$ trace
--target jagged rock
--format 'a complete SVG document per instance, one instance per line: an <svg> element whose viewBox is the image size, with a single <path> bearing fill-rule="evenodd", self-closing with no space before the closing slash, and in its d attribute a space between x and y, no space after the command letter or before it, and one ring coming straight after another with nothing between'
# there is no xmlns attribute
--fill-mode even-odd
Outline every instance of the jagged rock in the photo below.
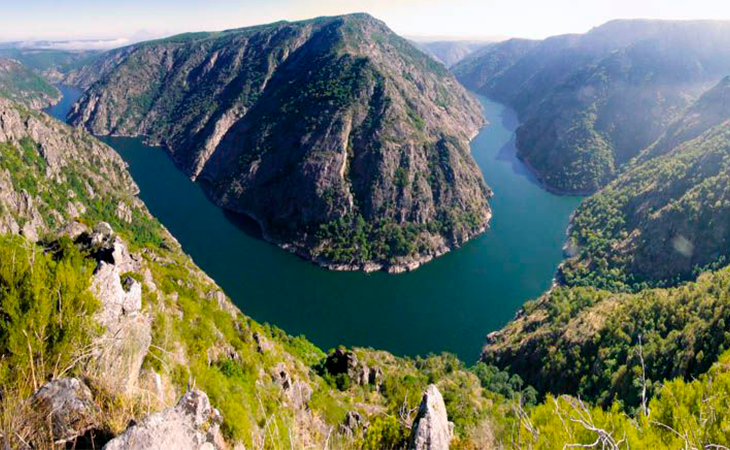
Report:
<svg viewBox="0 0 730 450"><path fill-rule="evenodd" d="M91 244L94 246L103 246L110 243L114 236L114 232L112 228L108 223L104 222L100 222L95 226L91 235Z"/></svg>
<svg viewBox="0 0 730 450"><path fill-rule="evenodd" d="M169 408L160 413L152 414L140 423L129 428L123 433L105 445L103 450L151 450L164 449L187 450L210 450L223 448L219 428L222 419L219 413L212 407L206 394L198 390L194 390L185 394L173 408Z"/></svg>
<svg viewBox="0 0 730 450"><path fill-rule="evenodd" d="M81 380L74 378L61 378L46 383L33 395L32 402L34 409L44 421L49 421L52 427L54 441L61 443L72 440L93 427L95 422L96 409L90 389Z"/></svg>
<svg viewBox="0 0 730 450"><path fill-rule="evenodd" d="M448 419L443 397L435 385L429 385L425 392L420 405L418 413L414 421L411 434L409 441L409 450L446 450L449 448L451 439L453 436L453 424Z"/></svg>
<svg viewBox="0 0 730 450"><path fill-rule="evenodd" d="M148 290L152 293L156 293L157 291L157 287L153 277L152 273L149 268L145 268L143 272L143 277L144 285L147 286Z"/></svg>
<svg viewBox="0 0 730 450"><path fill-rule="evenodd" d="M272 379L283 388L285 391L291 388L292 384L291 378L284 363L280 363L273 367Z"/></svg>
<svg viewBox="0 0 730 450"><path fill-rule="evenodd" d="M207 298L215 301L218 307L224 311L228 312L232 316L230 317L236 318L240 312L240 310L230 302L230 301L222 291L212 291L207 294Z"/></svg>
<svg viewBox="0 0 730 450"><path fill-rule="evenodd" d="M344 420L342 424L340 424L339 429L340 433L350 438L352 438L358 430L366 428L368 424L361 414L356 411L349 411L346 415Z"/></svg>
<svg viewBox="0 0 730 450"><path fill-rule="evenodd" d="M112 264L118 268L122 273L127 272L137 272L141 271L142 266L140 258L130 253L124 241L115 234L111 226L105 222L101 222L94 227L92 232L78 238L92 253L92 254L98 261Z"/></svg>
<svg viewBox="0 0 730 450"><path fill-rule="evenodd" d="M93 275L92 290L98 299L102 302L103 310L98 314L98 318L103 325L111 326L123 316L138 313L141 309L141 284L132 278L125 278L128 285L126 290L122 283L120 269L116 266L105 262L101 262Z"/></svg>
<svg viewBox="0 0 730 450"><path fill-rule="evenodd" d="M121 278L122 273L138 267L139 263L131 256L122 240L115 236L110 226L100 222L86 239L95 250L95 255L100 260L92 279L91 290L103 306L96 314L97 321L105 327L105 332L97 343L95 357L90 364L91 369L98 372L110 385L126 392L133 390L137 384L142 363L151 343L151 326L149 317L141 311L142 303L142 285L132 277Z"/></svg>
<svg viewBox="0 0 730 450"><path fill-rule="evenodd" d="M116 216L121 220L127 223L131 223L133 218L132 211L130 207L124 202L120 201L115 212Z"/></svg>
<svg viewBox="0 0 730 450"><path fill-rule="evenodd" d="M372 367L374 368L370 368L368 383L373 386L378 390L379 390L383 382L383 370L377 367Z"/></svg>
<svg viewBox="0 0 730 450"><path fill-rule="evenodd" d="M81 235L89 233L89 228L85 225L79 222L75 221L71 221L66 224L60 229L55 233L59 237L67 237L72 240L76 240Z"/></svg>
<svg viewBox="0 0 730 450"><path fill-rule="evenodd" d="M141 284L130 278L128 292L122 285L119 268L105 262L101 262L92 280L92 291L102 303L102 309L96 314L96 318L106 329L97 346L96 356L91 363L92 367L102 373L105 381L125 391L130 391L135 387L142 363L151 342L151 327L149 318L141 312Z"/></svg>
<svg viewBox="0 0 730 450"><path fill-rule="evenodd" d="M273 345L262 335L258 332L253 332L253 338L256 343L256 347L258 352L262 354L266 353L273 349Z"/></svg>
<svg viewBox="0 0 730 450"><path fill-rule="evenodd" d="M217 343L208 348L207 353L207 360L209 366L219 362L228 360L229 361L240 362L241 360L240 356L234 347L228 343L228 342L220 331L216 329L215 332L218 339Z"/></svg>
<svg viewBox="0 0 730 450"><path fill-rule="evenodd" d="M309 401L313 390L306 382L298 380L294 380L289 373L285 363L279 363L274 367L272 375L274 382L281 386L286 396L294 407L301 409L305 407Z"/></svg>
<svg viewBox="0 0 730 450"><path fill-rule="evenodd" d="M296 381L292 386L292 388L289 393L289 398L294 406L301 409L307 406L313 392L312 388L306 382L302 381Z"/></svg>

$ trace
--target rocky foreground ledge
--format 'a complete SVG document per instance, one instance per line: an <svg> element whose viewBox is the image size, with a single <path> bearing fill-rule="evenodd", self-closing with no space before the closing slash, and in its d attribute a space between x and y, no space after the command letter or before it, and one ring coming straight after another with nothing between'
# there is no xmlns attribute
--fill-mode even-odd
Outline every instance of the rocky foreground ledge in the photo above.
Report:
<svg viewBox="0 0 730 450"><path fill-rule="evenodd" d="M202 391L194 389L184 394L174 406L148 416L139 423L132 425L119 435L110 439L101 449L106 450L149 450L164 449L187 450L223 450L231 448L224 439L219 429L223 419L218 411L212 407L207 395ZM51 422L56 444L68 443L83 449L88 442L93 446L93 432L89 433L99 412L93 401L90 389L81 381L75 378L62 378L46 383L32 398L40 417ZM436 385L430 385L424 394L412 427L407 450L448 450L453 436L454 423L449 423L443 398ZM344 433L368 426L358 413L349 413L340 428ZM232 450L246 450L242 444L237 444Z"/></svg>

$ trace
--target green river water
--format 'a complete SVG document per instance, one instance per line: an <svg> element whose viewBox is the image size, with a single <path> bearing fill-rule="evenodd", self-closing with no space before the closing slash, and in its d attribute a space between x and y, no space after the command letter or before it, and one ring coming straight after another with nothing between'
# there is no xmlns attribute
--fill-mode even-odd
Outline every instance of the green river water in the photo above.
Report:
<svg viewBox="0 0 730 450"><path fill-rule="evenodd" d="M179 171L162 149L145 146L138 138L104 138L125 159L149 209L172 233L200 267L210 275L245 313L258 321L273 323L293 335L302 334L325 350L339 345L372 347L403 355L452 352L470 364L476 360L486 334L506 324L525 301L536 297L550 287L554 273L561 259L569 217L580 202L580 198L555 196L542 189L515 156L514 137L517 121L514 111L498 103L480 97L490 124L471 142L472 153L495 195L490 202L493 209L491 228L482 236L410 273L400 275L329 272L246 233L248 221L227 213L210 202L198 186ZM81 93L71 88L63 88L64 100L48 112L62 119Z"/></svg>

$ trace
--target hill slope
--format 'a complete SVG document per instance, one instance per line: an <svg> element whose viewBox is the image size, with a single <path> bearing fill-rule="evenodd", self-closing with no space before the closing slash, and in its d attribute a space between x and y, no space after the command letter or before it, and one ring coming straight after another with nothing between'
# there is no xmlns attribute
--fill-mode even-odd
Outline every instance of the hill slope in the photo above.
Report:
<svg viewBox="0 0 730 450"><path fill-rule="evenodd" d="M549 189L567 193L593 193L613 179L623 165L656 140L700 94L730 72L730 23L705 21L670 21L621 20L607 23L583 35L554 36L537 44L523 44L521 51L501 64L493 64L494 56L506 53L510 42L497 44L479 58L469 59L456 66L453 71L470 88L507 103L518 111L522 124L517 133L518 156L531 166Z"/></svg>
<svg viewBox="0 0 730 450"><path fill-rule="evenodd" d="M441 65L436 63L368 15L355 15L290 23L282 23L225 32L184 35L113 51L100 64L104 73L80 101L69 119L97 134L145 135L154 143L163 144L180 167L193 178L200 180L210 196L222 207L247 214L259 221L266 237L332 268L376 268L385 265L395 271L414 266L459 245L484 229L491 215L487 201L490 192L469 153L469 141L484 122L479 106Z"/></svg>
<svg viewBox="0 0 730 450"><path fill-rule="evenodd" d="M52 105L60 99L60 92L53 86L19 62L13 59L0 58L0 96L7 98L14 101L20 102L33 109L40 109Z"/></svg>
<svg viewBox="0 0 730 450"><path fill-rule="evenodd" d="M577 254L562 266L562 279L569 284L593 285L615 290L638 289L644 286L668 285L695 277L700 269L710 266L715 267L727 264L730 244L730 201L728 187L730 180L730 103L728 99L730 79L726 78L703 95L655 144L644 151L618 178L599 193L585 201L573 217L570 238Z"/></svg>

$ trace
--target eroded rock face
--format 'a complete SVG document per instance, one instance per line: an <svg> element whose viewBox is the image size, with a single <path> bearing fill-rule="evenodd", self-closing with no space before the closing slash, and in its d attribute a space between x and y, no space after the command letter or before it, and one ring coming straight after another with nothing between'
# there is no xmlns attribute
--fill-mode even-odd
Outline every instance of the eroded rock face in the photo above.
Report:
<svg viewBox="0 0 730 450"><path fill-rule="evenodd" d="M159 413L153 414L140 423L129 428L123 433L105 445L103 450L150 450L165 449L188 450L212 450L222 448L223 441L219 431L219 427L222 419L219 413L212 407L206 394L198 390L193 390L182 396L177 405Z"/></svg>
<svg viewBox="0 0 730 450"><path fill-rule="evenodd" d="M46 383L34 394L31 400L35 410L42 420L50 422L52 429L54 441L59 443L71 441L93 427L96 413L96 409L91 391L81 380L74 378L61 378Z"/></svg>
<svg viewBox="0 0 730 450"><path fill-rule="evenodd" d="M59 91L47 81L16 59L6 58L0 58L0 94L25 105L30 108L35 109L41 109L52 105L60 100L61 96Z"/></svg>
<svg viewBox="0 0 730 450"><path fill-rule="evenodd" d="M409 441L409 450L446 450L449 448L451 439L453 436L453 423L449 422L443 398L438 388L434 385L430 385L425 392L419 408L419 410L413 425L412 432Z"/></svg>
<svg viewBox="0 0 730 450"><path fill-rule="evenodd" d="M273 368L272 375L274 382L280 386L284 392L286 397L293 406L298 409L302 409L306 407L311 397L313 390L306 382L294 379L289 373L288 369L285 363L279 363Z"/></svg>

